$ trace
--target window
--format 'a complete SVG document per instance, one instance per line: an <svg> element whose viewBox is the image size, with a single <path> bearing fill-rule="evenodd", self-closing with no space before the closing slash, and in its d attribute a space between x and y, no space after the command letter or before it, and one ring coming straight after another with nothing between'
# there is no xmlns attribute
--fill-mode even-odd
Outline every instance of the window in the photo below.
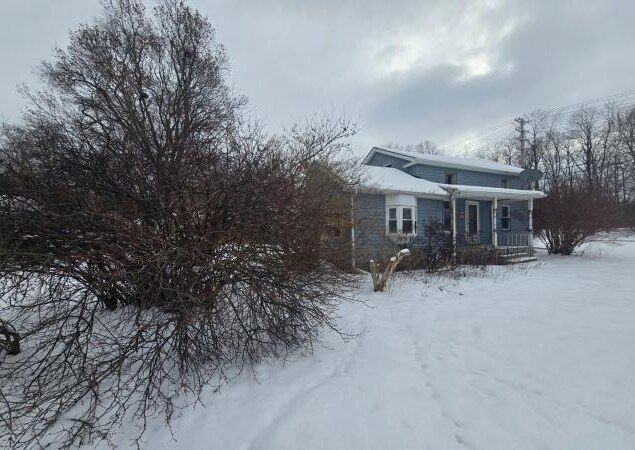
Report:
<svg viewBox="0 0 635 450"><path fill-rule="evenodd" d="M417 199L414 195L404 194L386 195L386 228L387 234L395 234L400 235L402 234L415 235L417 231Z"/></svg>
<svg viewBox="0 0 635 450"><path fill-rule="evenodd" d="M388 227L388 232L391 233L397 233L397 228L398 230L397 223L398 225L397 216L397 208L389 208Z"/></svg>
<svg viewBox="0 0 635 450"><path fill-rule="evenodd" d="M412 208L402 208L402 232L405 234L412 234L414 231L414 227L413 214Z"/></svg>
<svg viewBox="0 0 635 450"><path fill-rule="evenodd" d="M503 178L501 182L501 187L506 189L509 188L509 179L505 178Z"/></svg>
<svg viewBox="0 0 635 450"><path fill-rule="evenodd" d="M388 234L416 234L416 211L415 207L398 207L388 207Z"/></svg>
<svg viewBox="0 0 635 450"><path fill-rule="evenodd" d="M509 205L505 205L501 207L501 229L504 230L510 230L510 207Z"/></svg>
<svg viewBox="0 0 635 450"><path fill-rule="evenodd" d="M446 173L445 176L445 184L449 184L450 185L455 184L456 180L456 175L453 173Z"/></svg>
<svg viewBox="0 0 635 450"><path fill-rule="evenodd" d="M444 201L443 204L443 226L445 230L451 230L452 224L452 218L451 205L450 201Z"/></svg>

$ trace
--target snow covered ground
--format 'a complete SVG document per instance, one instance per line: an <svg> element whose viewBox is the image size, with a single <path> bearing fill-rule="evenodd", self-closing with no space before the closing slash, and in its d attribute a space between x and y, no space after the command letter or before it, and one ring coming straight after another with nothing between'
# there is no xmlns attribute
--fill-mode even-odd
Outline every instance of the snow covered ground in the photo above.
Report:
<svg viewBox="0 0 635 450"><path fill-rule="evenodd" d="M635 237L617 247L594 243L584 254L570 257L541 256L538 263L526 269L493 268L485 275L474 274L460 279L424 275L400 277L386 294L372 294L369 280L360 294L369 304L347 304L342 309L342 324L347 331L362 333L346 343L333 336L325 336L325 346L311 355L297 354L293 360L264 364L257 368L256 378L247 374L219 392L205 395L206 406L190 410L173 422L176 443L160 419L150 425L143 445L149 449L481 449L610 450L635 449ZM115 442L125 449L128 434L126 429Z"/></svg>

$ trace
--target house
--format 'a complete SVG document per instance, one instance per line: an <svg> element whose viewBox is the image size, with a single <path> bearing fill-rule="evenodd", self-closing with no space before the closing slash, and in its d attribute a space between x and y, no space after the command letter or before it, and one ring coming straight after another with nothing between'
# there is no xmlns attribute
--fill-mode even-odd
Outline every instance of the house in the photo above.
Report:
<svg viewBox="0 0 635 450"><path fill-rule="evenodd" d="M484 247L499 253L504 258L525 258L533 255L532 211L534 199L544 197L545 193L531 189L532 184L543 175L538 172L485 160L421 154L373 147L363 161L363 180L354 197L353 261L359 266L370 259L385 256L404 246L413 249L424 246L426 242L425 225L435 223L451 236L456 248Z"/></svg>

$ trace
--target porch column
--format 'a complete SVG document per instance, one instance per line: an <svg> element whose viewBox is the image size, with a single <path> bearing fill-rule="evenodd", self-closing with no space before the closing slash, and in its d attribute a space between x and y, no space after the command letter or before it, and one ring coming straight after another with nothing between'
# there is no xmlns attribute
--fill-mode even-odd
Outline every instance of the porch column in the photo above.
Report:
<svg viewBox="0 0 635 450"><path fill-rule="evenodd" d="M497 198L494 198L492 202L492 243L494 247L498 247L497 230Z"/></svg>
<svg viewBox="0 0 635 450"><path fill-rule="evenodd" d="M350 238L351 240L351 265L353 270L356 269L355 245L355 202L354 204L355 198L356 193L357 195L357 190L351 195L351 200L350 204L351 212L350 216L351 222Z"/></svg>
<svg viewBox="0 0 635 450"><path fill-rule="evenodd" d="M457 230L456 209L456 199L453 195L451 198L452 220L452 233L453 245L456 250L457 238Z"/></svg>
<svg viewBox="0 0 635 450"><path fill-rule="evenodd" d="M529 247L533 247L533 199L529 199L528 202L528 245Z"/></svg>

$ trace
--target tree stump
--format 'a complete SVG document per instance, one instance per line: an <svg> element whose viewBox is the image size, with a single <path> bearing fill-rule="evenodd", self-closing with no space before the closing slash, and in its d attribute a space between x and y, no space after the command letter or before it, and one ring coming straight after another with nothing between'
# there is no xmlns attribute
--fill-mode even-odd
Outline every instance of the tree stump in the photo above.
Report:
<svg viewBox="0 0 635 450"><path fill-rule="evenodd" d="M407 249L401 249L396 255L391 257L383 273L381 275L378 265L374 260L370 260L370 269L374 292L384 292L392 275L402 259L410 255L410 251Z"/></svg>

